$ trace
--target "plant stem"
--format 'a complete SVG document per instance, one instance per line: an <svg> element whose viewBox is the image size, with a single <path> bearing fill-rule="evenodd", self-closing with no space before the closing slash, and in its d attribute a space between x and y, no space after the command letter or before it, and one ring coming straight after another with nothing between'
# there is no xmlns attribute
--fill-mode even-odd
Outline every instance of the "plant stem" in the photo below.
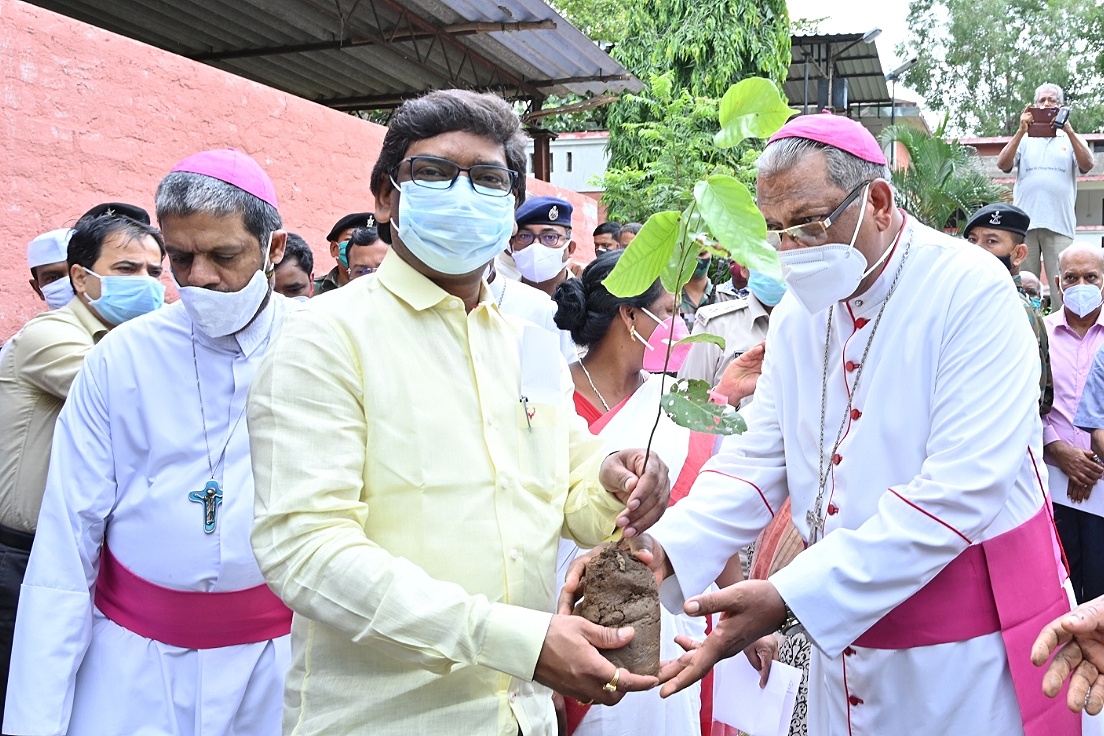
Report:
<svg viewBox="0 0 1104 736"><path fill-rule="evenodd" d="M688 281L683 281L682 275L686 269L688 256L696 251L687 240L689 223L693 217L696 201L691 204L686 216L680 218L680 231L679 244L682 249L679 259L675 282L676 289L675 294L676 305L671 317L672 323L672 336L674 319L681 319L680 308L683 289ZM664 394L664 382L667 376L667 371L674 344L672 340L668 339L663 367L660 379L660 402L657 408L657 414L647 442L644 463L640 476L646 473L653 440L663 413L662 404L662 398Z"/></svg>

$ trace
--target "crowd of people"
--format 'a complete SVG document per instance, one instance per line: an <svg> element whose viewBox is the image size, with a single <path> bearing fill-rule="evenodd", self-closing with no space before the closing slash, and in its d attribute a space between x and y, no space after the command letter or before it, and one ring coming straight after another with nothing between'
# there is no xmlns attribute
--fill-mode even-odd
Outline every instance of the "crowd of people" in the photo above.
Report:
<svg viewBox="0 0 1104 736"><path fill-rule="evenodd" d="M959 239L926 227L897 206L884 153L866 129L839 115L796 116L769 140L758 164L757 201L782 264L782 279L702 254L683 294L668 293L658 280L640 296L615 296L603 284L642 225L605 222L593 231L596 259L579 268L570 201L526 194L525 139L516 113L497 96L448 89L405 102L394 112L371 176L372 210L342 216L327 235L333 266L317 278L311 247L283 225L274 183L253 159L231 148L200 152L177 163L156 188L156 223L136 206L108 202L28 244L31 286L50 309L30 321L0 350L0 672L7 678L1 732L15 736L66 734L428 734L720 736L736 732L713 718L713 665L743 652L767 682L775 658L804 669L791 734L986 733L1071 736L1104 707L1104 507L1095 486L1104 475L1103 251L1072 243L1054 257L1055 311L1046 316L1025 270L1035 215L1000 201L971 214ZM654 571L663 601L659 676L628 672L602 655L633 640L633 627L605 628L574 614L593 552L618 539ZM686 377L708 381L717 400L741 407L749 429L727 439L686 429L657 411L665 388ZM679 342L689 334L720 333L725 342ZM180 299L164 305L166 265Z"/></svg>

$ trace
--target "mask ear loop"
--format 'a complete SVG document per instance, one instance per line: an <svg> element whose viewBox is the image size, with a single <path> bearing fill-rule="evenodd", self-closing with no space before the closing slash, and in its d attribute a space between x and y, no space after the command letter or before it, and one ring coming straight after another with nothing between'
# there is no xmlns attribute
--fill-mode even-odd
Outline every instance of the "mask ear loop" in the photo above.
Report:
<svg viewBox="0 0 1104 736"><path fill-rule="evenodd" d="M859 220L849 246L853 248L863 221L865 214L871 182L867 187L863 195L862 203ZM864 271L861 278L865 278L882 264L893 250L893 245L889 244L884 250L877 260Z"/></svg>
<svg viewBox="0 0 1104 736"><path fill-rule="evenodd" d="M264 248L264 262L262 271L267 279L271 279L274 276L275 266L270 263L270 255L272 243L272 233L269 233L266 246Z"/></svg>
<svg viewBox="0 0 1104 736"><path fill-rule="evenodd" d="M82 266L80 267L87 275L94 276L101 284L101 297L102 299L103 277L86 267ZM89 304L94 301L86 292L81 294L88 305ZM87 276L85 280L87 282Z"/></svg>
<svg viewBox="0 0 1104 736"><path fill-rule="evenodd" d="M631 338L636 340L643 344L648 350L655 350L654 346L650 345L646 339L644 339L636 329L634 324L630 324L629 329L629 333ZM635 321L635 316L630 316L631 320ZM641 308L641 311L647 312L647 310Z"/></svg>
<svg viewBox="0 0 1104 736"><path fill-rule="evenodd" d="M630 327L630 333L632 337L639 341L650 351L654 351L656 348L637 331L634 325ZM656 321L657 325L662 324L663 323L648 310L644 308L640 308L640 310Z"/></svg>

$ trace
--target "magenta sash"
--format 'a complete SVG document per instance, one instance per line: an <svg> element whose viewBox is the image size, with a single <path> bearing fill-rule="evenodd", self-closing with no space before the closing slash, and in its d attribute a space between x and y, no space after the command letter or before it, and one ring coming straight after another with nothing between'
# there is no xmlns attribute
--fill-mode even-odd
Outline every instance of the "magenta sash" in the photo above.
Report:
<svg viewBox="0 0 1104 736"><path fill-rule="evenodd" d="M175 590L152 583L136 575L117 560L105 544L102 551L95 593L95 605L107 618L138 635L174 646L191 649L209 649L264 641L286 635L290 632L292 613L264 584L249 589L225 592L204 592Z"/></svg>
<svg viewBox="0 0 1104 736"><path fill-rule="evenodd" d="M1055 566L1053 528L1044 507L1030 520L994 538L967 548L917 593L899 605L855 641L855 646L878 649L903 649L960 641L999 631L1003 638L1026 736L1074 736L1081 733L1081 717L1066 708L1066 684L1058 698L1046 698L1041 691L1044 668L1035 668L1030 661L1031 646L1044 626L1071 608Z"/></svg>

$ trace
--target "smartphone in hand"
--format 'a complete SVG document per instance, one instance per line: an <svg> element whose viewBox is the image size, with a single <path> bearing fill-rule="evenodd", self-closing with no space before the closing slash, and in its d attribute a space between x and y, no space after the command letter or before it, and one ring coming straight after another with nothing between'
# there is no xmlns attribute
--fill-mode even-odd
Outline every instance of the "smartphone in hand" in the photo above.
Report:
<svg viewBox="0 0 1104 736"><path fill-rule="evenodd" d="M1046 108L1030 107L1029 111L1032 117L1032 123L1029 125L1027 133L1028 137L1055 137L1056 128L1054 122L1059 111L1058 108Z"/></svg>
<svg viewBox="0 0 1104 736"><path fill-rule="evenodd" d="M1070 107L1061 107L1053 120L1053 125L1056 129L1060 128L1064 128L1069 118L1070 112Z"/></svg>

